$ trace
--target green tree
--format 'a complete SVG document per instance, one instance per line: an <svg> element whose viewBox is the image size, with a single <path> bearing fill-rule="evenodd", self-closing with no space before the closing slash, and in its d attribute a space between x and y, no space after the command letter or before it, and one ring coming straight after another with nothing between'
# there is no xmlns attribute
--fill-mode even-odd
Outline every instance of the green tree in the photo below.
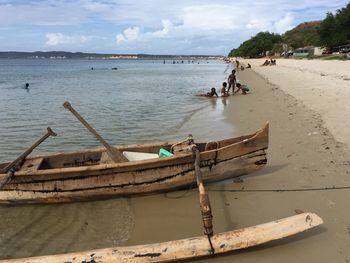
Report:
<svg viewBox="0 0 350 263"><path fill-rule="evenodd" d="M350 1L347 6L337 11L336 18L338 26L339 32L339 33L343 38L340 40L345 44L350 42Z"/></svg>
<svg viewBox="0 0 350 263"><path fill-rule="evenodd" d="M331 48L338 44L336 38L337 30L337 26L335 16L331 13L327 13L327 15L325 19L321 22L319 30L320 40L321 44L323 44L323 45Z"/></svg>
<svg viewBox="0 0 350 263"><path fill-rule="evenodd" d="M264 55L266 51L270 51L274 48L274 44L281 42L282 39L280 35L278 34L271 33L267 32L261 32L256 35L250 39L242 43L239 47L239 48L231 50L231 51L228 56L256 57L262 55Z"/></svg>
<svg viewBox="0 0 350 263"><path fill-rule="evenodd" d="M303 23L299 25L293 29L288 31L284 33L282 37L285 44L287 44L293 48L298 48L308 46L319 46L320 44L320 37L318 32L320 25L321 21L315 21L313 22L309 22Z"/></svg>
<svg viewBox="0 0 350 263"><path fill-rule="evenodd" d="M332 13L327 13L326 17L321 23L319 31L320 38L322 45L332 48L336 46L347 44L350 42L350 2L346 7L338 10L334 16Z"/></svg>

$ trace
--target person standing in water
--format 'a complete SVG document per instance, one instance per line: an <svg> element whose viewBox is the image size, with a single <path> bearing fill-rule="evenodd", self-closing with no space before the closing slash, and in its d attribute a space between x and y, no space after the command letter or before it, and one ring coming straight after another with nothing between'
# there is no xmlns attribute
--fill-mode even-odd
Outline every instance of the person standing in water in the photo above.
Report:
<svg viewBox="0 0 350 263"><path fill-rule="evenodd" d="M236 83L236 71L234 70L231 71L233 72L229 75L228 80L228 88L227 93L229 93L231 87L232 87L232 91L234 94L234 91Z"/></svg>

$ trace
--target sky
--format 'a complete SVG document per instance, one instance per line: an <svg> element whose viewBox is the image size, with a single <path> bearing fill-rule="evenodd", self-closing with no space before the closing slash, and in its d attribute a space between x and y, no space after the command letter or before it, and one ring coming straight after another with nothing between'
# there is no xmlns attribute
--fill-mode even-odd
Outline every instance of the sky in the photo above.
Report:
<svg viewBox="0 0 350 263"><path fill-rule="evenodd" d="M230 50L261 31L267 31L281 34L303 22L324 19L327 12L334 12L338 9L345 7L349 0L300 0L296 1L278 0L242 0L238 1L228 0L137 0L0 0L0 51L59 51L129 54L144 54L227 55Z"/></svg>

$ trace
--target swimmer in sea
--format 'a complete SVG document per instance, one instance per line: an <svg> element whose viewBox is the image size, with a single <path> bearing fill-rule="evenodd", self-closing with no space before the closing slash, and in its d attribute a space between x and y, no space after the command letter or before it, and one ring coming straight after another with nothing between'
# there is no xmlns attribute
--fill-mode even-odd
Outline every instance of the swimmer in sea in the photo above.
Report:
<svg viewBox="0 0 350 263"><path fill-rule="evenodd" d="M215 87L211 88L210 92L208 92L205 94L198 94L195 96L200 96L211 97L215 97L213 96L219 97L217 93L215 88L213 88Z"/></svg>

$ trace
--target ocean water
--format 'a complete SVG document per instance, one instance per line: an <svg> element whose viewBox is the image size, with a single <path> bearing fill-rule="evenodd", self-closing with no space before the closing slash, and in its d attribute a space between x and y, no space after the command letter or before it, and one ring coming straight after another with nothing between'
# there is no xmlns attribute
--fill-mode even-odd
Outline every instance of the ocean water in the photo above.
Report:
<svg viewBox="0 0 350 263"><path fill-rule="evenodd" d="M183 139L191 132L196 139L215 139L231 136L235 128L225 122L222 112L229 101L225 99L212 99L194 96L197 93L204 93L212 87L219 88L228 75L232 67L220 61L198 61L194 63L174 64L169 60L165 65L162 61L108 60L0 60L0 162L14 159L46 132L46 127L50 126L59 136L49 138L32 154L65 151L101 146L76 118L61 105L68 100L77 111L112 145ZM42 205L0 206L0 259L52 254L123 245L132 237L136 220L141 225L148 219L135 217L133 204L147 203L149 199L137 198L131 200L127 198L118 198L109 200L68 204ZM156 199L152 201L153 213L160 213ZM24 89L25 83L30 83L29 90ZM190 202L188 209L193 209ZM111 70L115 66L119 70Z"/></svg>
<svg viewBox="0 0 350 263"><path fill-rule="evenodd" d="M203 132L209 137L214 137L218 132L214 123L220 121L222 109L226 102L220 100L197 97L193 94L206 92L212 87L220 88L222 82L227 78L229 66L220 61L206 60L173 64L171 60L163 64L163 60L8 60L0 60L0 161L12 160L22 152L46 132L46 127L50 126L59 136L49 138L33 153L56 152L101 146L76 118L61 105L67 100L109 143L115 145L119 144L138 143L164 140L181 139L187 136L187 133L194 133L195 138L203 139ZM190 124L200 111L206 112L196 119L197 130ZM24 89L25 83L29 83L29 90ZM204 124L198 130L198 125L202 120ZM224 135L229 133L220 128Z"/></svg>

